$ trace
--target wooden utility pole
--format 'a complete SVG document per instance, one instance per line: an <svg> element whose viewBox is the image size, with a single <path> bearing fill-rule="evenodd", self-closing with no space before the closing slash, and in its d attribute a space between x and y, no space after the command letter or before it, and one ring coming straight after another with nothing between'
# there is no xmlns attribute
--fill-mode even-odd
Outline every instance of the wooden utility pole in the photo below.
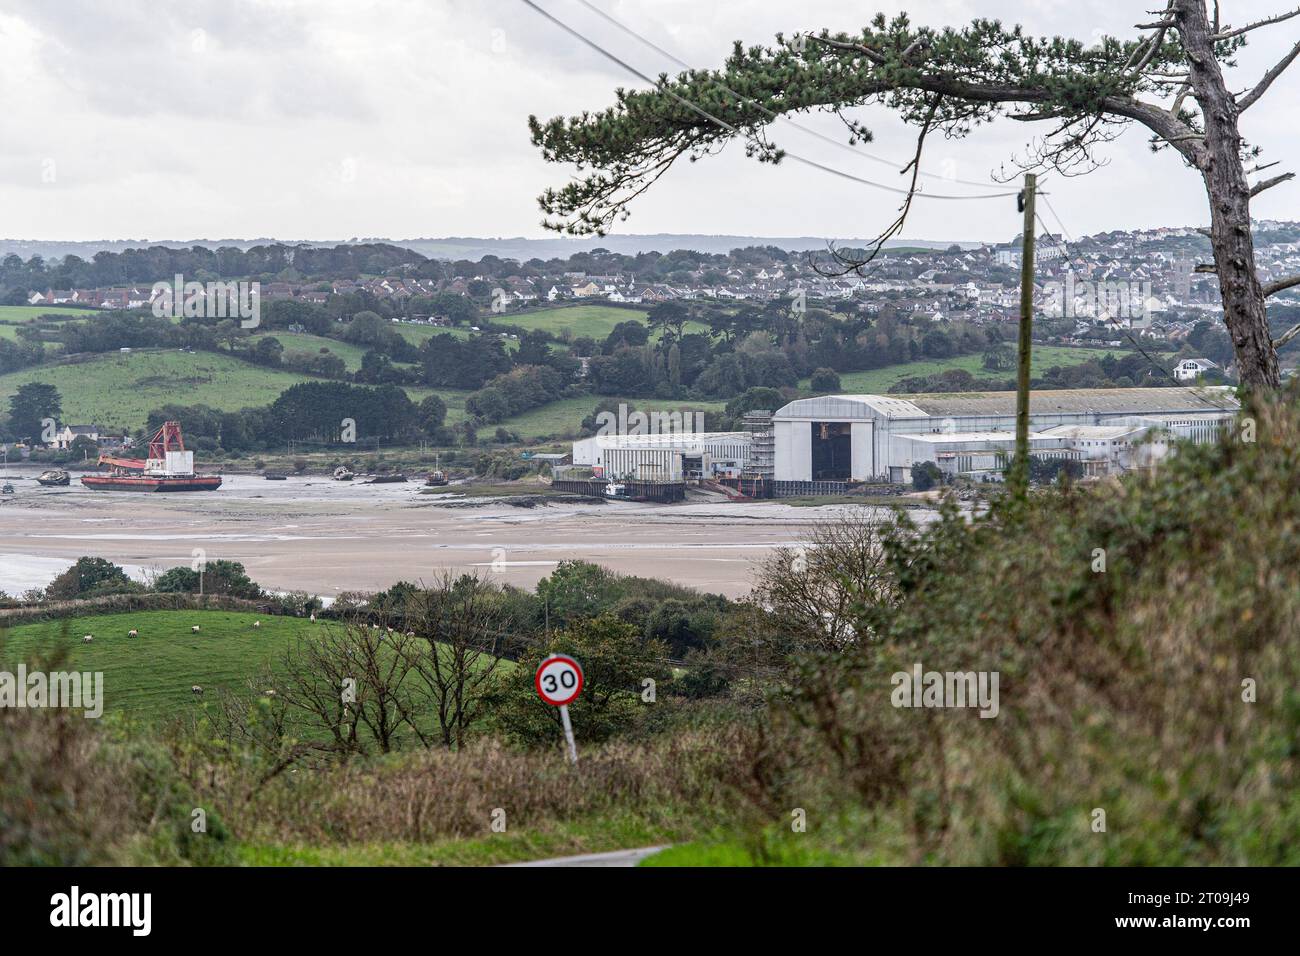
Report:
<svg viewBox="0 0 1300 956"><path fill-rule="evenodd" d="M1024 218L1022 240L1021 291L1018 350L1016 425L1016 448L1009 475L1010 490L1015 497L1024 498L1027 493L1029 473L1028 435L1029 425L1029 390L1030 386L1034 267L1036 174L1027 172L1023 191L1019 196Z"/></svg>

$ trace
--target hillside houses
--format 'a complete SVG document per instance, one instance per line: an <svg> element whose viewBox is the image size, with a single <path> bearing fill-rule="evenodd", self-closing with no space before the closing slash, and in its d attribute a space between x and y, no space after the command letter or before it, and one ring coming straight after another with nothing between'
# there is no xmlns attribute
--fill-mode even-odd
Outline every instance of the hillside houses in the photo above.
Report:
<svg viewBox="0 0 1300 956"><path fill-rule="evenodd" d="M663 302L708 303L722 306L764 308L771 302L796 299L815 308L857 311L867 316L892 315L933 323L960 321L976 324L1015 322L1019 312L1019 237L963 249L887 251L859 274L827 275L818 269L828 258L757 247L719 256L685 252L628 256L604 252L575 254L566 260L517 262L490 256L478 262L401 264L385 275L262 281L262 300L292 299L325 307L336 297L369 297L391 304L386 313L421 319L448 311L430 301L446 295L473 298L479 310L511 311L543 304L604 303L651 308ZM1214 318L1221 308L1216 275L1195 271L1208 256L1208 240L1194 227L1115 231L1068 239L1046 232L1037 237L1034 300L1038 315L1056 321L1053 335L1083 340L1112 340L1118 331L1181 341L1200 320ZM45 289L29 293L28 304L112 310L149 307L153 294L149 283L105 288ZM1260 222L1256 247L1261 281L1300 272L1300 225ZM1300 301L1299 287L1277 296L1275 302ZM1076 320L1064 334L1059 320Z"/></svg>

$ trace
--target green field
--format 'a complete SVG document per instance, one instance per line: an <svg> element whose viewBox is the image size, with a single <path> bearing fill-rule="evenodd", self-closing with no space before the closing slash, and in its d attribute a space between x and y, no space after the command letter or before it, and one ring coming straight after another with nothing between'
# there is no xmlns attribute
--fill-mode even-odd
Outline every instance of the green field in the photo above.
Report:
<svg viewBox="0 0 1300 956"><path fill-rule="evenodd" d="M111 430L138 429L144 425L149 412L165 404L205 404L225 411L272 403L286 388L301 382L319 380L294 373L260 367L226 355L211 352L137 351L130 353L107 353L83 362L29 368L0 376L0 407L7 407L8 398L22 385L35 381L55 385L62 397L62 422L95 423Z"/></svg>
<svg viewBox="0 0 1300 956"><path fill-rule="evenodd" d="M88 318L104 314L104 310L73 308L62 306L0 306L0 323L20 323L29 321L43 315L61 315Z"/></svg>
<svg viewBox="0 0 1300 956"><path fill-rule="evenodd" d="M458 339L468 339L479 334L466 327L436 326L405 324L392 324L393 329L410 342L418 346L423 344L426 340L437 334L449 334ZM512 339L502 339L506 351L512 352L518 349L519 345L518 340Z"/></svg>
<svg viewBox="0 0 1300 956"><path fill-rule="evenodd" d="M992 378L1000 380L1014 380L1015 369L991 372L983 368L982 355L973 354L947 359L920 361L855 372L841 373L841 392L845 394L885 394L900 380L911 377L929 376L953 369L963 369L978 378ZM1035 346L1032 355L1032 375L1041 375L1047 368L1081 364L1091 359L1100 359L1106 350L1060 346ZM806 390L809 386L809 379L803 379L799 385ZM1116 355L1125 354L1116 350Z"/></svg>
<svg viewBox="0 0 1300 956"><path fill-rule="evenodd" d="M280 657L298 636L311 634L328 625L302 619L218 611L150 611L90 616L15 626L0 638L0 660L8 665L38 660L55 651L66 651L66 658L56 669L104 673L104 713L123 713L149 721L165 720L195 706L192 685L202 686L206 697L221 688L243 692L245 679ZM92 644L81 642L84 634L95 636ZM137 639L125 636L131 628L139 631ZM200 625L200 633L191 633L191 625ZM251 627L255 619L262 622L259 629Z"/></svg>
<svg viewBox="0 0 1300 956"><path fill-rule="evenodd" d="M106 614L21 625L0 633L0 666L10 669L19 662L45 662L53 652L66 654L53 670L103 673L104 713L118 713L148 722L165 722L197 704L192 686L203 687L202 699L209 700L220 690L249 694L248 680L278 669L285 653L300 640L343 625L336 622L313 622L307 619L210 610L175 610ZM95 637L91 644L82 643L85 633ZM139 632L136 638L126 637L132 628ZM200 633L192 633L191 626L199 625ZM510 661L503 661L501 667L514 667Z"/></svg>
<svg viewBox="0 0 1300 956"><path fill-rule="evenodd" d="M666 400L639 398L614 398L592 395L578 398L561 399L506 420L500 427L519 434L521 438L537 438L576 432L583 418L590 414L600 401L625 402L639 410L653 410L672 411L680 409L707 411L721 411L727 403L723 401ZM496 426L486 426L479 431L486 433Z"/></svg>
<svg viewBox="0 0 1300 956"><path fill-rule="evenodd" d="M590 337L598 342L604 340L617 324L631 320L645 321L647 313L643 310L619 308L606 305L578 305L574 306L564 306L502 316L499 320L502 324L514 325L529 330L540 329L559 336L567 331L571 337ZM688 322L685 328L686 333L709 332L708 325L696 322Z"/></svg>
<svg viewBox="0 0 1300 956"><path fill-rule="evenodd" d="M359 368L367 348L331 338L305 333L286 332L281 330L270 330L251 337L240 344L242 348L253 349L261 338L273 337L282 345L286 353L291 351L306 352L316 355L324 348L344 361L349 372L354 372Z"/></svg>
<svg viewBox="0 0 1300 956"><path fill-rule="evenodd" d="M35 381L54 385L60 392L63 410L60 420L79 423L96 423L110 430L133 430L143 427L149 413L165 404L204 404L224 411L269 404L294 383L323 380L287 371L258 366L224 354L211 352L137 351L130 353L105 353L77 363L39 366L0 376L0 408L7 407L8 398L22 385ZM528 439L575 427L596 406L597 397L551 404L507 421L504 426ZM408 387L406 391L414 403L431 394L438 394L448 406L447 424L452 425L464 420L467 391ZM347 346L310 335L298 337ZM568 418L577 409L576 418Z"/></svg>
<svg viewBox="0 0 1300 956"><path fill-rule="evenodd" d="M87 310L62 307L18 306L0 306L0 339L16 340L20 326L28 323L42 315L57 315L84 318L99 314L97 310ZM59 344L46 342L45 346L47 351L60 349Z"/></svg>

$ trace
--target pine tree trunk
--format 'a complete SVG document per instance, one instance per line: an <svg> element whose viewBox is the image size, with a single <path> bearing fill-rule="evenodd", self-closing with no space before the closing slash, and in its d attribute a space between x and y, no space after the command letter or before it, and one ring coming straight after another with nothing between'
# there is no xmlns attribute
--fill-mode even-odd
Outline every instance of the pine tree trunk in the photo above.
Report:
<svg viewBox="0 0 1300 956"><path fill-rule="evenodd" d="M1279 368L1268 325L1265 300L1256 270L1250 214L1250 192L1242 162L1237 103L1227 88L1215 53L1203 0L1179 0L1175 14L1189 59L1190 81L1205 121L1204 149L1198 153L1197 163L1204 179L1210 207L1211 225L1210 236L1225 319L1236 357L1241 383L1249 387L1275 389L1280 385Z"/></svg>

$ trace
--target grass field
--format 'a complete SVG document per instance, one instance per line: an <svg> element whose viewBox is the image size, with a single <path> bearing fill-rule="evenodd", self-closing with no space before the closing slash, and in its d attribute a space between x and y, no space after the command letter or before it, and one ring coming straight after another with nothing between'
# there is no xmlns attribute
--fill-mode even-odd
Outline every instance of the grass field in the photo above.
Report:
<svg viewBox="0 0 1300 956"><path fill-rule="evenodd" d="M305 333L287 332L277 329L258 334L241 343L241 348L253 349L260 338L273 337L281 344L286 352L294 351L310 353L314 355L325 349L344 361L348 370L352 372L360 368L366 348L331 338Z"/></svg>
<svg viewBox="0 0 1300 956"><path fill-rule="evenodd" d="M405 324L392 324L392 328L409 341L418 346L433 336L439 334L449 334L458 339L467 339L479 334L465 327L447 327ZM503 344L507 352L512 352L518 349L519 345L518 341L514 339L503 339Z"/></svg>
<svg viewBox="0 0 1300 956"><path fill-rule="evenodd" d="M318 380L294 373L260 367L226 355L211 352L185 353L177 351L137 351L127 354L106 352L85 362L30 368L0 376L0 407L7 407L7 400L21 385L37 381L55 385L62 397L62 422L96 423L110 430L137 429L144 425L149 412L165 404L205 404L225 411L271 403L292 384Z"/></svg>
<svg viewBox="0 0 1300 956"><path fill-rule="evenodd" d="M502 423L502 427L519 434L521 438L537 438L576 432L583 418L590 414L601 401L625 402L639 410L657 410L670 411L680 409L707 411L721 411L726 403L722 401L667 400L614 398L593 395L579 398L559 400L521 414Z"/></svg>
<svg viewBox="0 0 1300 956"><path fill-rule="evenodd" d="M643 310L618 308L605 305L579 305L558 307L504 316L499 320L504 324L515 325L527 330L540 329L561 336L566 330L574 337L588 336L600 343L619 323L631 320L645 321L647 313ZM708 325L696 322L688 322L685 328L686 333L709 332Z"/></svg>
<svg viewBox="0 0 1300 956"><path fill-rule="evenodd" d="M263 367L223 354L209 352L137 351L128 354L106 353L75 364L47 365L0 375L0 408L7 407L8 398L22 385L35 381L54 385L62 395L62 421L97 424L109 430L137 429L143 426L149 412L165 404L205 404L223 411L270 404L286 389L301 382L324 380L288 371ZM555 408L550 405L505 423L524 437L541 436L576 425L595 406L597 399L573 401L549 417L539 414ZM447 423L453 425L465 419L465 401L470 391L408 387L406 391L414 403L431 394L438 394L448 406ZM290 337L310 344L319 342L350 348L347 344L310 335L277 337L284 343ZM582 409L571 423L564 418L574 408Z"/></svg>
<svg viewBox="0 0 1300 956"><path fill-rule="evenodd" d="M1013 380L1015 376L1014 369L991 373L983 368L982 355L973 354L949 359L920 361L862 371L841 374L841 392L845 394L880 394L888 392L890 388L903 378L933 375L953 369L963 369L978 378L989 378ZM1060 346L1035 346L1032 355L1032 375L1040 375L1050 367L1078 365L1091 359L1099 359L1105 354L1105 350ZM809 388L809 379L804 379L799 386Z"/></svg>
<svg viewBox="0 0 1300 956"><path fill-rule="evenodd" d="M202 686L206 696L221 688L244 691L244 680L278 658L299 636L311 634L328 625L302 619L218 611L149 611L143 612L99 615L16 626L0 637L0 660L8 664L31 662L59 649L68 657L57 669L103 672L104 713L120 713L148 721L162 721L196 705L192 685ZM81 643L84 634L94 635L94 643ZM139 631L138 639L125 636L131 628ZM253 629L252 622L261 619L261 628ZM202 628L197 634L191 632L192 624Z"/></svg>
<svg viewBox="0 0 1300 956"><path fill-rule="evenodd" d="M0 339L16 340L19 327L43 315L59 315L83 318L98 314L96 310L86 310L61 307L17 306L0 306ZM54 343L45 343L47 351L62 347Z"/></svg>
<svg viewBox="0 0 1300 956"><path fill-rule="evenodd" d="M103 310L73 308L61 306L0 306L0 323L20 323L29 321L43 315L51 314L73 316L81 318L88 318L104 314Z"/></svg>
<svg viewBox="0 0 1300 956"><path fill-rule="evenodd" d="M321 633L323 629L342 627L337 623L227 611L181 610L106 614L21 625L0 633L0 665L11 667L22 661L30 664L56 651L66 652L66 659L54 669L104 673L104 713L118 713L148 722L163 722L196 705L192 686L202 686L206 700L221 689L247 694L246 679L260 675L268 664L273 672L286 651L300 639ZM82 643L84 634L94 635L92 644ZM140 633L135 639L125 635L134 628ZM514 667L510 661L503 661L501 667ZM199 634L191 631L192 625L200 626Z"/></svg>

